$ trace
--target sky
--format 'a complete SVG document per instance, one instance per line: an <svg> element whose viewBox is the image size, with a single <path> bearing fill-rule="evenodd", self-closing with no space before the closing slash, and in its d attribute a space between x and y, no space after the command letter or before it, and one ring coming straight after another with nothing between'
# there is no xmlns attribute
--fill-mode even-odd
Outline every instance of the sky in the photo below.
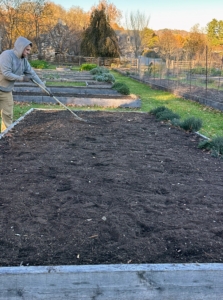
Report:
<svg viewBox="0 0 223 300"><path fill-rule="evenodd" d="M184 30L189 31L194 25L199 24L201 28L205 28L208 22L211 22L212 19L223 20L223 0L151 0L111 0L107 2L115 5L117 9L121 10L123 17L122 25L124 25L124 20L125 16L138 10L141 13L150 18L149 25L148 27L154 30L165 29L163 28ZM52 0L50 1L60 5L66 9L70 8L73 6L77 6L81 8L85 11L89 11L92 6L97 5L100 1L90 0L84 0L80 1L74 0Z"/></svg>

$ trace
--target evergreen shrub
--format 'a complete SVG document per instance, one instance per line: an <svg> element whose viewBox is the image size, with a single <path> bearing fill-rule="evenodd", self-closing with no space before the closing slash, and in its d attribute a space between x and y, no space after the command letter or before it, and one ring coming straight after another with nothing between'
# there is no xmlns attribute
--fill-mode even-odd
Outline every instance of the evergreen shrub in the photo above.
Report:
<svg viewBox="0 0 223 300"><path fill-rule="evenodd" d="M206 151L211 151L212 156L219 157L217 156L221 156L222 158L223 152L223 136L218 136L210 140L205 140L201 141L198 145L198 148L208 150Z"/></svg>
<svg viewBox="0 0 223 300"><path fill-rule="evenodd" d="M171 120L171 124L176 127L180 127L181 121L179 118L174 118Z"/></svg>
<svg viewBox="0 0 223 300"><path fill-rule="evenodd" d="M120 93L125 95L129 95L130 93L129 87L124 83L117 82L111 87L116 90Z"/></svg>
<svg viewBox="0 0 223 300"><path fill-rule="evenodd" d="M202 120L198 118L192 117L185 119L184 121L180 123L180 127L187 131L190 131L195 132L199 130L202 126Z"/></svg>
<svg viewBox="0 0 223 300"><path fill-rule="evenodd" d="M46 61L42 60L34 60L29 62L32 67L38 69L47 69L49 65Z"/></svg>
<svg viewBox="0 0 223 300"><path fill-rule="evenodd" d="M160 121L166 121L170 120L170 121L174 119L180 119L180 116L177 114L168 109L165 110L160 112L156 114L157 119Z"/></svg>
<svg viewBox="0 0 223 300"><path fill-rule="evenodd" d="M175 119L179 119L180 117L179 115L173 112L169 109L164 106L161 106L151 110L150 113L154 114L159 121L166 121Z"/></svg>
<svg viewBox="0 0 223 300"><path fill-rule="evenodd" d="M98 66L96 65L98 64L93 64L85 63L81 65L80 68L81 71L90 71Z"/></svg>
<svg viewBox="0 0 223 300"><path fill-rule="evenodd" d="M151 110L150 109L150 113L156 116L156 114L163 111L169 109L164 106L160 106L155 108Z"/></svg>
<svg viewBox="0 0 223 300"><path fill-rule="evenodd" d="M109 73L109 70L107 68L103 67L100 67L98 66L90 70L90 73L93 75L97 75L107 73Z"/></svg>
<svg viewBox="0 0 223 300"><path fill-rule="evenodd" d="M171 111L171 110L164 106L160 106L155 108L150 111L151 114L154 114L159 121L171 121L171 124L174 126L180 127L185 130L188 131L196 132L197 131L202 127L202 120L198 118L192 117L188 118L183 121L180 120L180 116L177 114Z"/></svg>
<svg viewBox="0 0 223 300"><path fill-rule="evenodd" d="M111 83L115 82L115 78L112 74L108 73L102 73L104 74L95 75L94 74L93 79L101 82L106 82Z"/></svg>

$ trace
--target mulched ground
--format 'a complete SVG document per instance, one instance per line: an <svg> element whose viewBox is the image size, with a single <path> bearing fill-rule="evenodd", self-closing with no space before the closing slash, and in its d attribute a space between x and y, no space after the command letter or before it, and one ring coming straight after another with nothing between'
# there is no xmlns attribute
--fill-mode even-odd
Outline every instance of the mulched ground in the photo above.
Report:
<svg viewBox="0 0 223 300"><path fill-rule="evenodd" d="M153 115L139 113L85 112L77 112L78 115L87 119L89 123L76 121L73 115L67 111L35 111L22 121L0 141L0 266L37 265L125 264L130 263L168 263L223 262L223 161L197 148L200 137L195 135L156 121Z"/></svg>

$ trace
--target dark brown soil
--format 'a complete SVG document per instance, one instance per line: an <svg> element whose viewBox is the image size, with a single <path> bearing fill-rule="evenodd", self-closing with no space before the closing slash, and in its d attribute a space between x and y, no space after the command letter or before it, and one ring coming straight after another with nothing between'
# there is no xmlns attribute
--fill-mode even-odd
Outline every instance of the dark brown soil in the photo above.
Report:
<svg viewBox="0 0 223 300"><path fill-rule="evenodd" d="M186 132L156 121L153 115L139 113L85 112L77 112L90 123L78 122L69 111L33 111L0 141L0 266L37 265L123 264L132 263L166 263L223 262L223 161L197 148L200 139L198 135Z"/></svg>

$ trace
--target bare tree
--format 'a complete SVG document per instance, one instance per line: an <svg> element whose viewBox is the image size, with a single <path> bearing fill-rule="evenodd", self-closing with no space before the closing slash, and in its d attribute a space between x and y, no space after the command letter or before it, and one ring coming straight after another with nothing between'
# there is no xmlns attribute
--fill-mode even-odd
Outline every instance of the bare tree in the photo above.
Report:
<svg viewBox="0 0 223 300"><path fill-rule="evenodd" d="M4 48L12 48L12 46L17 36L20 34L19 29L19 24L21 21L21 13L19 9L20 6L22 2L22 0L0 0L0 14L1 26L1 30L4 35L1 42Z"/></svg>
<svg viewBox="0 0 223 300"><path fill-rule="evenodd" d="M2 46L4 48L12 48L14 42L19 35L25 36L33 41L34 46L34 50L41 52L40 41L40 35L44 33L50 29L49 24L49 20L52 20L52 16L53 14L50 8L50 4L44 0L31 0L27 1L21 0L0 0L0 28L3 33Z"/></svg>
<svg viewBox="0 0 223 300"><path fill-rule="evenodd" d="M90 19L90 14L85 12L84 11L83 9L78 6L72 6L67 12L65 17L64 20L69 28L72 30L77 31L82 31L88 27Z"/></svg>
<svg viewBox="0 0 223 300"><path fill-rule="evenodd" d="M49 4L44 0L32 0L24 2L23 2L21 6L20 7L20 11L23 13L24 17L22 21L23 21L23 25L21 29L22 33L29 38L32 39L35 45L34 50L36 50L41 56L41 41L40 36L50 30L50 19L52 23L53 15L53 13L51 8Z"/></svg>
<svg viewBox="0 0 223 300"><path fill-rule="evenodd" d="M52 47L54 48L56 53L61 54L67 53L68 52L70 48L71 38L71 33L67 25L65 24L60 20L59 20L58 24L50 31L49 35L51 42Z"/></svg>
<svg viewBox="0 0 223 300"><path fill-rule="evenodd" d="M177 53L178 49L177 45L178 43L178 42L175 36L170 29L165 29L159 36L158 44L159 52L160 56L165 60L167 65L169 65L170 59Z"/></svg>
<svg viewBox="0 0 223 300"><path fill-rule="evenodd" d="M147 17L144 13L141 13L138 9L136 12L132 12L129 14L127 13L125 17L125 24L127 31L129 35L129 41L131 45L134 52L135 57L137 57L142 53L143 49L143 43L142 43L144 35L144 30L149 27L148 26L150 18L151 17Z"/></svg>
<svg viewBox="0 0 223 300"><path fill-rule="evenodd" d="M206 38L206 36L202 30L201 28L200 30L199 24L196 24L191 28L189 36L186 39L184 45L184 49L188 52L186 53L190 53L190 59L193 58L199 60L200 57L204 52L206 48L207 43Z"/></svg>
<svg viewBox="0 0 223 300"><path fill-rule="evenodd" d="M77 6L72 6L67 12L65 22L69 29L69 48L67 52L70 54L79 55L80 53L80 48L81 42L83 38L83 34L84 30L88 27L89 23L90 17L89 13L84 12L84 10Z"/></svg>

